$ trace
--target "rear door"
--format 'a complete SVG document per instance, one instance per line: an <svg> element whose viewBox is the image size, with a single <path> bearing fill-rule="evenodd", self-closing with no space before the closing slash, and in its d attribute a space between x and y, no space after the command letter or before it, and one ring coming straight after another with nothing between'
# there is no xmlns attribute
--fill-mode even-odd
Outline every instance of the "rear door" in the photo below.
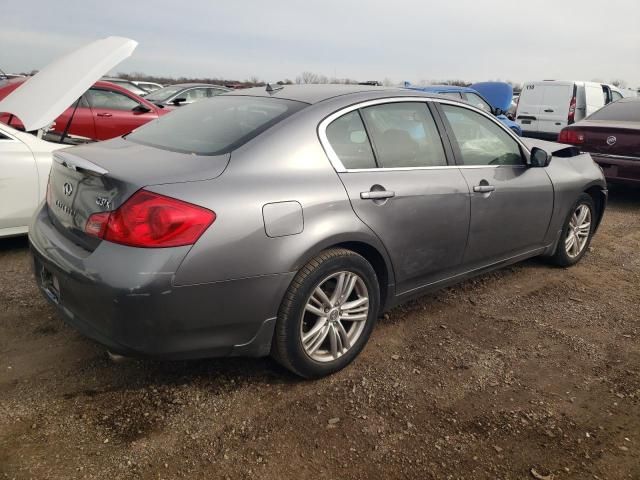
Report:
<svg viewBox="0 0 640 480"><path fill-rule="evenodd" d="M84 96L82 96L76 103L66 110L56 119L52 130L57 134L61 134L66 130L68 135L83 139L96 140L96 134L93 114Z"/></svg>
<svg viewBox="0 0 640 480"><path fill-rule="evenodd" d="M492 118L460 105L453 105L442 102L438 104L451 139L458 164L471 192L471 217L468 243L464 258L464 265L467 270L479 268L535 250L542 247L552 213L554 196L552 184L544 168L531 168L527 166L522 146L514 136Z"/></svg>
<svg viewBox="0 0 640 480"><path fill-rule="evenodd" d="M322 123L320 129L326 149L346 189L356 214L381 239L393 263L398 293L404 293L450 276L460 266L466 245L469 222L469 192L465 181L457 167L448 164L440 131L424 98L417 101L404 98L379 101L373 104L351 107L333 115Z"/></svg>
<svg viewBox="0 0 640 480"><path fill-rule="evenodd" d="M151 120L158 117L154 110L148 111L139 108L143 105L135 99L121 92L94 87L89 90L86 94L94 118L96 134L96 139L101 140L111 139L128 133Z"/></svg>
<svg viewBox="0 0 640 480"><path fill-rule="evenodd" d="M542 104L539 110L538 116L539 132L557 135L561 129L568 125L569 109L574 92L574 83L549 83L545 84L542 90Z"/></svg>
<svg viewBox="0 0 640 480"><path fill-rule="evenodd" d="M539 129L538 123L538 119L543 100L543 89L541 85L537 83L526 83L521 92L516 112L516 121L521 127L524 133L537 133Z"/></svg>

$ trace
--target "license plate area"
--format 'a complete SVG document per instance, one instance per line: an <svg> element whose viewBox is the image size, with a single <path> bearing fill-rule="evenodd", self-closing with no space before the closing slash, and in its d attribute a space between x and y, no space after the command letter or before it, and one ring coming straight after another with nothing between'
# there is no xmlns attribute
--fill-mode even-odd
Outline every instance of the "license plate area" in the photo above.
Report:
<svg viewBox="0 0 640 480"><path fill-rule="evenodd" d="M60 302L60 292L59 283L57 277L54 275L43 266L42 266L40 270L40 274L41 286L46 295L48 296L51 301L57 304Z"/></svg>

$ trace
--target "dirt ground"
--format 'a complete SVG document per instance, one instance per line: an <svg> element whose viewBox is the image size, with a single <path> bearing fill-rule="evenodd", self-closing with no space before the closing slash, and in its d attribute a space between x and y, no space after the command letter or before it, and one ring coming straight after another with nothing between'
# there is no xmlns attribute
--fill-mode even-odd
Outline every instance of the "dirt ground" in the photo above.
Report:
<svg viewBox="0 0 640 480"><path fill-rule="evenodd" d="M268 359L233 359L180 362L130 361L115 363L106 357L104 350L66 326L37 291L32 279L26 239L0 240L0 478L67 479L73 478L212 479L360 478L447 479L607 479L640 478L640 189L614 188L603 224L581 264L565 271L534 260L471 280L391 311L377 327L365 351L353 365L334 376L317 381L300 381Z"/></svg>

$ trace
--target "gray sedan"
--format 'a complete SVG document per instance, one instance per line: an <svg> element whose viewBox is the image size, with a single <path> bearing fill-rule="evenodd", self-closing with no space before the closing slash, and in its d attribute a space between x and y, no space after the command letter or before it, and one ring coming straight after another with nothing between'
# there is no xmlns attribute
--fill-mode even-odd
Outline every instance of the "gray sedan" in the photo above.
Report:
<svg viewBox="0 0 640 480"><path fill-rule="evenodd" d="M38 286L71 325L117 354L172 358L271 354L284 366L305 378L332 374L350 363L364 347L381 312L418 295L530 257L544 256L562 267L577 263L586 252L605 209L607 191L602 172L589 156L567 145L520 139L489 114L461 101L412 91L361 86L270 86L225 94L182 108L121 138L56 152L46 201L36 214L29 231Z"/></svg>

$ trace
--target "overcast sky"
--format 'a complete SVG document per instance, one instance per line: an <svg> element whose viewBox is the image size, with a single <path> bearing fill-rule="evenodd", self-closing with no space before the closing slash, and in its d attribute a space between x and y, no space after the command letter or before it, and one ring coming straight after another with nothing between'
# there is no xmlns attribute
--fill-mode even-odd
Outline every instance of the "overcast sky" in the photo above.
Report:
<svg viewBox="0 0 640 480"><path fill-rule="evenodd" d="M254 76L266 81L293 79L303 71L363 80L388 78L397 81L463 79L471 81L497 79L519 81L546 79L607 80L621 78L631 86L640 86L640 0L541 0L523 1L491 0L454 0L432 3L425 0L375 0L359 1L335 0L153 1L110 0L97 2L84 0L3 0L0 17L0 68L7 72L28 71L42 67L53 59L92 40L111 35L126 36L140 42L131 58L121 64L117 71L176 76L203 76L242 80Z"/></svg>

